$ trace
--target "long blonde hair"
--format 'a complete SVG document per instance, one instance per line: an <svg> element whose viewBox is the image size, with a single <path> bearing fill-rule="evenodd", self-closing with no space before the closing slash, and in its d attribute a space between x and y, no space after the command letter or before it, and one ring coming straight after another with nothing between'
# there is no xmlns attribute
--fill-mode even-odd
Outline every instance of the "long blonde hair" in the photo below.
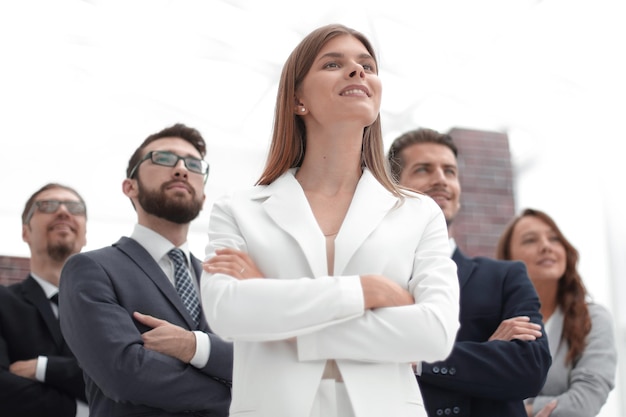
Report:
<svg viewBox="0 0 626 417"><path fill-rule="evenodd" d="M297 91L319 52L327 42L338 36L345 35L353 36L361 42L376 62L376 56L372 45L362 33L340 24L331 24L316 29L304 38L292 52L283 67L279 84L275 109L273 132L269 152L264 170L256 185L268 185L289 169L301 166L306 150L306 131L304 123L300 116L296 115L293 110ZM387 189L396 196L401 197L401 188L396 185L390 176L383 146L381 123L379 114L374 122L364 129L361 156L362 167L367 167L378 181Z"/></svg>

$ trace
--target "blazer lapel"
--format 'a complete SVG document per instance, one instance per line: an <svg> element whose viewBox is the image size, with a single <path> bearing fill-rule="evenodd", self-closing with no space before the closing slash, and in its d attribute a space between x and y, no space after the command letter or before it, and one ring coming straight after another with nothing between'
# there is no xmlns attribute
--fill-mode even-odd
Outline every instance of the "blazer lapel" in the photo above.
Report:
<svg viewBox="0 0 626 417"><path fill-rule="evenodd" d="M565 348L567 348L566 342L562 340L563 330L563 323L564 315L560 307L557 307L554 312L547 322L545 322L544 327L546 334L548 338L549 348L552 358L556 357L561 344L565 344Z"/></svg>
<svg viewBox="0 0 626 417"><path fill-rule="evenodd" d="M46 297L45 293L39 284L30 276L24 281L22 288L24 297L24 298L34 305L43 319L53 338L58 347L62 349L64 345L64 343L58 320L55 316L50 305L50 300Z"/></svg>
<svg viewBox="0 0 626 417"><path fill-rule="evenodd" d="M335 241L335 261L334 270L336 275L342 275L346 266L354 254L381 223L390 210L400 201L381 185L374 177L369 170L365 169L362 175L343 223Z"/></svg>
<svg viewBox="0 0 626 417"><path fill-rule="evenodd" d="M262 189L252 198L257 199L266 199L262 204L265 211L275 223L279 227L295 239L308 261L312 276L327 276L326 263L325 240L304 193L294 175L296 169L291 169L273 182L273 183Z"/></svg>
<svg viewBox="0 0 626 417"><path fill-rule="evenodd" d="M457 266L457 273L460 287L462 287L466 284L469 279L475 268L475 264L471 259L467 257L457 248L456 248L453 254L452 259L456 262Z"/></svg>
<svg viewBox="0 0 626 417"><path fill-rule="evenodd" d="M159 265L141 245L131 238L122 237L114 246L126 254L146 275L160 290L184 318L190 329L195 329L196 326L188 312L176 290Z"/></svg>
<svg viewBox="0 0 626 417"><path fill-rule="evenodd" d="M305 255L313 276L327 276L326 253L326 242L303 191L295 177L295 168L289 171L256 194L253 199L265 199L263 207L276 224L295 239ZM359 182L349 209L335 241L335 260L334 271L336 275L340 275L353 255L399 200L381 186L366 168Z"/></svg>

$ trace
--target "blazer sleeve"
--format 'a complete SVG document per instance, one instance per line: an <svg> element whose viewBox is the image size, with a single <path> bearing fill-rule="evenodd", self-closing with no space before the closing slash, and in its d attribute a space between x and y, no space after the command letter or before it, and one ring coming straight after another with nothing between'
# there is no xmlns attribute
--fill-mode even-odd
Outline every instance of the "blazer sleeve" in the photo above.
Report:
<svg viewBox="0 0 626 417"><path fill-rule="evenodd" d="M54 356L48 356L48 359L45 378L46 383L68 393L74 397L86 402L85 387L82 369L80 368L76 359L72 357Z"/></svg>
<svg viewBox="0 0 626 417"><path fill-rule="evenodd" d="M449 249L444 219L441 213L433 210L422 239L413 256L413 277L407 286L414 296L416 305L364 311L362 290L359 275L308 277L292 279L250 279L241 281L224 274L205 274L202 279L203 303L208 320L214 330L223 337L234 340L261 341L282 340L297 336L299 359L303 360L351 358L364 361L407 362L427 358L431 360L441 359L449 353L458 327L458 284L455 265L448 255ZM211 256L217 247L228 246L246 251L246 245L225 199L214 204L210 224L211 236L206 255ZM245 321L240 319L242 315L251 319ZM262 305L257 302L261 297L264 301ZM389 349L390 345L396 346L394 350Z"/></svg>
<svg viewBox="0 0 626 417"><path fill-rule="evenodd" d="M124 303L134 296L128 293L125 281L133 279L137 269L121 267L119 260L108 260L113 266L105 267L89 255L80 253L70 257L62 269L60 292L60 319L63 335L85 372L107 397L117 402L139 404L174 412L180 412L191 409L198 410L211 410L229 398L229 388L199 370L172 357L144 348L140 333ZM162 296L153 292L140 296L148 303L154 303L150 298ZM113 268L116 275L121 275L117 281L108 268Z"/></svg>
<svg viewBox="0 0 626 417"><path fill-rule="evenodd" d="M617 364L617 351L615 343L613 320L609 311L604 307L598 304L588 304L592 323L592 328L587 337L587 345L580 358L576 360L570 373L568 390L558 396L547 396L543 395L536 397L533 402L533 412L537 413L549 402L553 399L557 399L557 406L552 412L551 417L586 417L598 415L609 394L614 387ZM552 366L565 367L561 362L555 362Z"/></svg>
<svg viewBox="0 0 626 417"><path fill-rule="evenodd" d="M518 316L529 316L531 322L542 325L542 337L534 341L487 341L488 337L483 341L459 341L455 342L452 352L445 360L432 363L422 363L420 383L447 390L454 391L456 395L463 395L503 401L520 400L536 395L544 384L551 362L547 336L543 328L542 318L539 312L539 299L522 263L518 262L510 262L506 271L497 271L495 268L482 273L500 274L504 273L502 288L502 320Z"/></svg>
<svg viewBox="0 0 626 417"><path fill-rule="evenodd" d="M363 296L358 276L346 277L329 277L282 279L265 278L240 280L225 274L210 274L204 271L201 280L202 303L207 321L215 333L227 340L262 341L284 340L293 337L360 316L364 313ZM206 249L207 259L214 255L216 249L228 246L248 253L248 249L232 213L230 195L225 195L213 205L209 228L209 242ZM268 250L281 250L268 246Z"/></svg>
<svg viewBox="0 0 626 417"><path fill-rule="evenodd" d="M14 415L34 417L46 417L50 415L50 410L55 410L55 415L62 417L74 417L76 412L76 400L68 394L50 385L18 376L9 372L8 368L10 364L5 337L0 334L0 416L10 416Z"/></svg>
<svg viewBox="0 0 626 417"><path fill-rule="evenodd" d="M438 209L427 224L413 255L413 269L407 288L414 298L415 304L407 306L367 310L365 314L348 322L340 323L317 332L304 335L298 337L298 355L300 360L339 359L351 359L375 362L409 362L442 360L449 355L459 326L458 316L459 310L459 287L456 275L456 266L449 256L449 247L447 231L442 214Z"/></svg>
<svg viewBox="0 0 626 417"><path fill-rule="evenodd" d="M17 415L22 416L45 417L50 415L50 410L54 410L59 417L74 417L76 412L76 400L69 394L51 385L19 376L10 372L9 367L12 362L10 351L16 349L16 341L11 339L14 333L7 330L9 326L4 323L13 319L15 311L11 309L10 295L7 287L0 286L0 415L5 416Z"/></svg>

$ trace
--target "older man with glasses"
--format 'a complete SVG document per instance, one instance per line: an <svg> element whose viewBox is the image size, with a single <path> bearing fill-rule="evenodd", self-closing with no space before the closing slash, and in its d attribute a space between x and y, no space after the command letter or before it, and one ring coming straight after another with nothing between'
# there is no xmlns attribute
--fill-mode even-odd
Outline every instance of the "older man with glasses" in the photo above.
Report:
<svg viewBox="0 0 626 417"><path fill-rule="evenodd" d="M42 416L74 417L88 415L82 370L63 338L58 320L58 294L62 267L70 256L81 251L86 242L86 207L83 199L73 188L50 182L34 193L27 201L22 216L22 235L30 250L30 274L23 282L6 287L0 287L0 415L4 417L23 416L35 417Z"/></svg>
<svg viewBox="0 0 626 417"><path fill-rule="evenodd" d="M189 252L187 238L190 222L198 216L205 200L204 187L210 166L204 160L206 149L204 140L197 130L181 124L176 124L150 136L138 147L130 159L122 187L136 211L138 221L130 237L123 237L112 246L74 256L63 268L60 312L62 331L84 370L91 415L109 417L135 415L168 416L192 415L227 416L230 403L230 387L232 376L232 345L212 333L202 311L198 295L198 281L201 274L201 262Z"/></svg>

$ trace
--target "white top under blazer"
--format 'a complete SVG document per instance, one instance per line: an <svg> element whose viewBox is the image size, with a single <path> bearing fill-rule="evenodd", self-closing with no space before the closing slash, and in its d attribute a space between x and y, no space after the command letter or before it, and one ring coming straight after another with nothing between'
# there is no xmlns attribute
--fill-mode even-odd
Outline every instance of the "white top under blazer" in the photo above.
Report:
<svg viewBox="0 0 626 417"><path fill-rule="evenodd" d="M308 417L328 359L335 359L357 417L418 417L426 415L411 363L444 360L451 351L459 325L459 293L456 265L451 259L445 219L439 206L427 195L415 194L401 201L383 187L366 168L363 173L335 242L334 276L328 276L325 239L301 187L295 178L296 169L291 169L271 184L225 195L215 202L211 211L206 259L210 259L218 248L231 247L247 252L266 278L239 280L228 275L204 273L201 280L202 303L209 325L216 334L234 342L234 361L231 416ZM364 311L360 274L381 274L399 283L414 295L415 305Z"/></svg>

